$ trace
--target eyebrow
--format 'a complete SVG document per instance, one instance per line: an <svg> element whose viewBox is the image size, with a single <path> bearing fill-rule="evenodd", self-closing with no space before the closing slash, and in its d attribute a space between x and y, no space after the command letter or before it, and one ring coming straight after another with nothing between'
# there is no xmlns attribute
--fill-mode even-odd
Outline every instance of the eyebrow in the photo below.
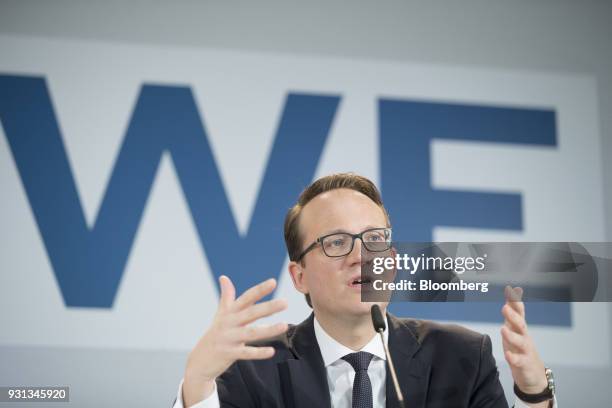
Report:
<svg viewBox="0 0 612 408"><path fill-rule="evenodd" d="M343 229L335 229L321 234L319 237L322 236L331 235L329 234L344 233L351 234L352 236L352 233L347 231ZM368 225L361 231L360 232L371 229L376 228L389 228L386 226L380 226Z"/></svg>

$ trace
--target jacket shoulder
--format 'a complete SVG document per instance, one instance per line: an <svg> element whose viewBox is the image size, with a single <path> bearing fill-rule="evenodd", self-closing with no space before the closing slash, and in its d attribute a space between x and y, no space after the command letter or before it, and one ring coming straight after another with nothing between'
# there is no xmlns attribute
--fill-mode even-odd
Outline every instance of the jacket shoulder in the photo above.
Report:
<svg viewBox="0 0 612 408"><path fill-rule="evenodd" d="M440 346L441 345L452 347L456 351L462 350L467 351L472 350L480 352L484 343L490 342L489 337L486 335L456 324L448 324L440 323L428 320L401 318L399 321L404 325L408 326L415 336L421 347L432 345Z"/></svg>

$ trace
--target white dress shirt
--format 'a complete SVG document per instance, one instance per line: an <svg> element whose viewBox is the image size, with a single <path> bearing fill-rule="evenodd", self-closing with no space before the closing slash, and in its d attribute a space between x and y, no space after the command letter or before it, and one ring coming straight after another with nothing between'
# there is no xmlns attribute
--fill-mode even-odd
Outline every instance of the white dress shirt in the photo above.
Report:
<svg viewBox="0 0 612 408"><path fill-rule="evenodd" d="M355 372L352 366L341 357L359 351L369 352L374 355L368 368L368 375L372 384L373 400L374 407L385 407L386 401L386 356L379 335L375 335L362 349L355 351L341 344L331 337L321 326L315 316L314 321L314 330L316 339L319 346L326 370L332 408L352 408L352 389ZM220 408L220 402L216 386L213 393L206 399L188 408ZM176 401L173 408L183 408L182 391L183 380L181 381ZM516 396L514 408L528 408L528 406ZM383 334L385 344L388 340L388 329ZM558 408L555 398L553 402L553 408Z"/></svg>
<svg viewBox="0 0 612 408"><path fill-rule="evenodd" d="M327 334L315 317L314 322L314 331L323 359L327 374L327 380L330 393L332 408L352 408L352 390L355 373L354 368L346 361L341 358L346 355L357 352L341 344ZM379 335L376 335L360 350L374 355L368 368L368 374L372 387L374 407L385 407L386 399L386 356ZM383 335L386 344L388 333L386 329Z"/></svg>

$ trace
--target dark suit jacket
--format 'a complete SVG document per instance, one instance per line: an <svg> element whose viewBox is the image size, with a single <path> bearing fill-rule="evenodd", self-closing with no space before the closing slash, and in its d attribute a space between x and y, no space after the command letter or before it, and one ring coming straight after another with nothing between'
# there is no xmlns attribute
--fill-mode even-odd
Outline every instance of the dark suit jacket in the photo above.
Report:
<svg viewBox="0 0 612 408"><path fill-rule="evenodd" d="M407 408L508 407L499 379L489 337L455 325L444 325L429 321L397 318L388 313L389 332L388 344L394 363ZM292 325L285 334L259 344L273 346L277 351L272 359L257 361L238 361L217 379L218 391L222 407L277 407L294 408L331 407L326 371L315 335L313 323L313 314L299 325ZM387 368L386 393L386 407L398 406L390 375Z"/></svg>

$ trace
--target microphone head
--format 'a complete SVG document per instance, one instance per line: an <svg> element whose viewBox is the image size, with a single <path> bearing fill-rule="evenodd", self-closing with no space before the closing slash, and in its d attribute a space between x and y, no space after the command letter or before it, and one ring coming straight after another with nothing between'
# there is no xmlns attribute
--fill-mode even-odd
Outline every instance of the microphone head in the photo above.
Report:
<svg viewBox="0 0 612 408"><path fill-rule="evenodd" d="M376 332L383 332L386 328L386 324L379 306L375 304L371 308L371 315L374 328Z"/></svg>

